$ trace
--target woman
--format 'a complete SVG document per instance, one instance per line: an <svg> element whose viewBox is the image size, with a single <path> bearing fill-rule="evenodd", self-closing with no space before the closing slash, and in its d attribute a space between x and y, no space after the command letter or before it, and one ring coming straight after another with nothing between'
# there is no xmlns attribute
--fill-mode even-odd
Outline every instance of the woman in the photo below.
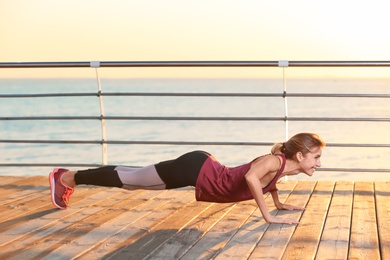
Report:
<svg viewBox="0 0 390 260"><path fill-rule="evenodd" d="M209 153L202 151L194 151L183 155L176 159L162 162L141 168L136 168L120 166L108 166L92 169L77 171L71 171L64 169L56 169L49 175L52 203L60 209L67 209L70 196L73 192L76 185L84 184L131 189L170 189L188 186L195 186L195 196L198 201L218 202L218 203L243 201L251 199L255 200L265 220L269 223L297 224L298 222L288 219L272 216L267 209L263 193L270 192L277 208L284 210L304 210L304 208L283 204L279 200L276 187L276 183L281 177L295 175L301 172L311 176L317 168L321 166L320 159L325 144L318 135L310 133L301 133L294 136L284 143L276 143L271 150L271 154L261 156L246 164L235 167L227 167L221 164Z"/></svg>

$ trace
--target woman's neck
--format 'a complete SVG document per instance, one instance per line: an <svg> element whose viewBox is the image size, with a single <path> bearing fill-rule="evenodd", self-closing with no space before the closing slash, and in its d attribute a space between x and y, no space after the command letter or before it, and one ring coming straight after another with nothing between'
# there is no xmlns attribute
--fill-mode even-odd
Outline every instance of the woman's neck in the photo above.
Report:
<svg viewBox="0 0 390 260"><path fill-rule="evenodd" d="M282 172L281 177L295 175L301 172L300 168L299 163L294 160L288 159L287 158L286 163L283 173Z"/></svg>

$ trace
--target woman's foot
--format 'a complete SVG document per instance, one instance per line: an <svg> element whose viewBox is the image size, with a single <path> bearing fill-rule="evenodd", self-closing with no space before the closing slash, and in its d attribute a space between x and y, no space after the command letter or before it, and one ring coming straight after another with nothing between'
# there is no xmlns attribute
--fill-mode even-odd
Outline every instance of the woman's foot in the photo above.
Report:
<svg viewBox="0 0 390 260"><path fill-rule="evenodd" d="M67 182L63 183L63 175L68 172L70 172L66 169L56 168L49 175L49 180L51 192L51 199L54 206L61 209L65 209L68 207L69 203L69 199L72 194L74 190L73 188L68 185L66 185Z"/></svg>

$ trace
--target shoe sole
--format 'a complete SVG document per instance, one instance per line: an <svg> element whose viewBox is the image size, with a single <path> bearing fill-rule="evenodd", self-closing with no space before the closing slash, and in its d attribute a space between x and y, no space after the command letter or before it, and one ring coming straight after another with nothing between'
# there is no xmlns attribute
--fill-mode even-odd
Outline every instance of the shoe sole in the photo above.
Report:
<svg viewBox="0 0 390 260"><path fill-rule="evenodd" d="M59 205L55 202L55 181L54 174L59 171L59 168L55 168L54 171L50 172L49 177L49 181L51 193L51 198L52 204L56 207L60 209L66 209L66 207L63 207Z"/></svg>

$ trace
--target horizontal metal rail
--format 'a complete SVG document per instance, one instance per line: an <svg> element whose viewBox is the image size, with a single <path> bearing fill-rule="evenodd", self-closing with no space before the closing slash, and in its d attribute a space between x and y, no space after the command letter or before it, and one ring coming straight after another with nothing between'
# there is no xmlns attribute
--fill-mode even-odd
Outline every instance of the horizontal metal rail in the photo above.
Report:
<svg viewBox="0 0 390 260"><path fill-rule="evenodd" d="M162 121L327 121L350 122L390 122L390 118L366 118L344 117L345 118L337 117L190 117L182 116L184 117L164 116L42 116L26 117L20 116L22 117L0 117L0 121L9 120L102 120L100 119L109 120L139 120Z"/></svg>
<svg viewBox="0 0 390 260"><path fill-rule="evenodd" d="M326 97L337 98L335 97L344 98L390 98L390 94L343 94L321 93L179 93L145 92L126 92L114 93L104 92L102 93L48 93L26 94L0 94L0 98L30 98L53 97L67 97L104 96L148 96L171 97L312 97L319 98Z"/></svg>
<svg viewBox="0 0 390 260"><path fill-rule="evenodd" d="M202 141L154 141L114 140L108 140L104 141L100 140L27 140L29 139L21 140L11 140L0 140L0 143L12 143L16 144L18 143L41 144L104 144L102 143L115 145L122 144L134 144L157 145L200 145L235 146L239 145L244 146L271 146L275 143L269 142L232 142ZM360 147L369 148L386 148L390 147L390 144L372 144L350 143L327 143L326 146L329 147L352 147L356 148Z"/></svg>
<svg viewBox="0 0 390 260"><path fill-rule="evenodd" d="M280 61L101 61L97 62L0 62L0 68L71 68L94 67L278 67L282 66L295 67L386 67L390 66L390 61L287 61L281 65Z"/></svg>

